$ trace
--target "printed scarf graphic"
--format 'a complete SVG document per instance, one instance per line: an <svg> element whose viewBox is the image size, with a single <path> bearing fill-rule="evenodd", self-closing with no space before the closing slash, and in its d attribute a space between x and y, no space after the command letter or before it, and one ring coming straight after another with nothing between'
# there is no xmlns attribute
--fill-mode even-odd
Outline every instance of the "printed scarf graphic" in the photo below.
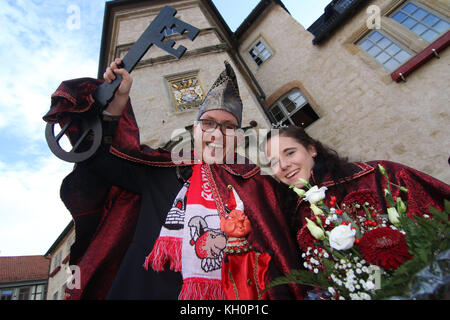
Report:
<svg viewBox="0 0 450 320"><path fill-rule="evenodd" d="M168 215L152 251L145 261L144 267L148 270L148 266L157 271L164 271L165 263L170 262L170 270L183 272L183 284L179 299L183 300L210 299L226 299L222 286L221 277L221 270L223 255L227 240L225 236L220 230L220 218L214 200L211 188L203 165L199 164L194 166L192 176L179 192Z"/></svg>

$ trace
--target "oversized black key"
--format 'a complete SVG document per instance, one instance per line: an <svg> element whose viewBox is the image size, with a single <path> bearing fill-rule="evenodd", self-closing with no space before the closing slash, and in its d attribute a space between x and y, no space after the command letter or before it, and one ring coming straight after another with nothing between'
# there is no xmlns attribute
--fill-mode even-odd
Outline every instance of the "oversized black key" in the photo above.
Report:
<svg viewBox="0 0 450 320"><path fill-rule="evenodd" d="M71 121L62 128L61 132L55 135L54 130L54 124L48 123L46 129L46 137L47 143L52 152L59 158L68 162L80 162L88 159L95 153L101 144L102 130L100 116L101 113L113 98L115 93L119 87L122 80L121 75L116 75L116 79L110 83L105 82L99 86L93 96L96 101L93 112L83 115L83 119L78 119L82 124L84 132L80 136L77 142L73 142L73 149L67 152L60 146L59 142L61 138L70 129ZM158 15L131 48L122 60L121 68L125 68L130 74L136 66L153 44L179 59L183 56L186 51L185 47L181 45L177 48L174 48L175 42L171 39L166 39L163 33L165 29L175 29L178 33L183 34L187 32L186 36L193 42L199 33L199 29L174 17L178 11L169 6L165 6ZM87 149L83 141L88 135L92 143ZM80 145L84 146L78 151Z"/></svg>
<svg viewBox="0 0 450 320"><path fill-rule="evenodd" d="M166 29L171 29L175 28L178 33L182 34L187 31L187 36L192 42L197 36L200 30L174 17L177 12L173 7L165 6L162 10L140 37L122 60L121 68L125 68L130 74L137 64L153 44L179 59L183 56L186 51L185 47L181 45L176 49L174 47L175 43L172 39L168 39L163 43L165 37L162 32ZM119 74L116 78L112 83L105 83L100 86L95 93L94 98L104 109L112 99L122 80Z"/></svg>

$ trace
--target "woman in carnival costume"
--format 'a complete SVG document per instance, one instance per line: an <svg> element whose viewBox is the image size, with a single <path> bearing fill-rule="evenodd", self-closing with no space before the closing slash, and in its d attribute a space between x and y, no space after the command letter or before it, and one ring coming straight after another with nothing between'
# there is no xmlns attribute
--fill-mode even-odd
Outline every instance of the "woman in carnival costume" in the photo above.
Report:
<svg viewBox="0 0 450 320"><path fill-rule="evenodd" d="M270 132L263 147L269 161L273 174L290 196L290 200L282 205L284 210L290 213L291 230L305 259L310 259L309 251L321 240L328 236L332 249L346 250L355 245L370 264L381 266L384 270L394 270L412 257L406 245L405 236L397 237L401 233L386 227L390 223L398 226L398 212L391 207L393 202L407 204L407 213L409 217L417 216L428 218L432 215L429 208L433 207L440 211L444 210L444 200L450 200L450 186L424 173L401 164L389 161L352 162L339 156L337 152L325 146L321 142L310 137L302 128L294 126L286 126ZM358 235L353 231L351 242L341 237L335 244L330 236L331 226L336 227L336 221L349 225L353 230L358 229ZM380 238L369 239L375 232L366 232L378 228L377 232L387 232ZM327 206L334 215L321 215L321 205ZM363 239L359 238L362 234L369 235ZM311 271L318 273L313 264ZM391 199L391 204L386 198L387 193ZM336 220L330 224L330 216ZM394 188L387 187L388 182ZM312 265L304 264L308 269ZM341 243L345 247L338 247ZM348 217L347 221L342 217Z"/></svg>

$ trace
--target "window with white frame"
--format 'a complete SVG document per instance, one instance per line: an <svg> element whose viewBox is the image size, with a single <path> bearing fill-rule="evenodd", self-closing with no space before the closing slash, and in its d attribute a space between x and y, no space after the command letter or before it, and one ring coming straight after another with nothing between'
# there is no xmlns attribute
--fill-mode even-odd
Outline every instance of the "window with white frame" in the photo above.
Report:
<svg viewBox="0 0 450 320"><path fill-rule="evenodd" d="M275 120L276 123L284 125L296 125L305 128L311 124L315 121L319 119L319 117L312 107L308 100L302 93L299 89L293 89L288 93L280 98L275 104L270 107L269 111Z"/></svg>
<svg viewBox="0 0 450 320"><path fill-rule="evenodd" d="M21 287L23 288L19 288L19 291L18 300L30 300L30 287Z"/></svg>
<svg viewBox="0 0 450 320"><path fill-rule="evenodd" d="M272 56L272 52L265 42L262 39L258 39L254 45L253 45L249 51L249 54L258 67L259 66Z"/></svg>
<svg viewBox="0 0 450 320"><path fill-rule="evenodd" d="M364 36L353 39L352 42L368 55L379 63L385 69L391 73L396 70L427 47L431 43L435 41L449 30L449 11L436 0L416 0L414 1L392 2L392 6L387 6L382 10L387 13L382 17L381 29L367 30ZM403 29L401 33L399 29Z"/></svg>
<svg viewBox="0 0 450 320"><path fill-rule="evenodd" d="M449 30L450 26L449 22L443 17L432 12L431 9L425 7L425 6L409 1L402 6L395 12L391 16L392 19L399 23L430 43Z"/></svg>
<svg viewBox="0 0 450 320"><path fill-rule="evenodd" d="M0 300L12 300L13 296L13 289L9 288L5 288L7 289L0 289Z"/></svg>
<svg viewBox="0 0 450 320"><path fill-rule="evenodd" d="M379 31L372 31L365 37L359 41L358 46L372 57L389 71L392 72L412 57L413 53L391 39Z"/></svg>
<svg viewBox="0 0 450 320"><path fill-rule="evenodd" d="M53 261L53 270L57 268L59 266L60 266L62 258L62 253L60 250L54 258Z"/></svg>

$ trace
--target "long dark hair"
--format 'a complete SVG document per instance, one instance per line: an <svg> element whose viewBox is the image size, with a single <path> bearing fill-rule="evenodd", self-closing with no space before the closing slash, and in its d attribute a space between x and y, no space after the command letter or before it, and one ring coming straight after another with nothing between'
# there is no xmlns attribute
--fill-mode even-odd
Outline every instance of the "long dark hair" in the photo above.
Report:
<svg viewBox="0 0 450 320"><path fill-rule="evenodd" d="M324 145L319 141L314 139L306 133L303 128L295 126L288 126L275 130L271 130L267 136L266 143L273 137L277 135L284 137L289 137L294 139L306 148L313 146L316 150L317 154L314 160L314 166L312 170L312 175L310 179L310 184L319 186L325 181L330 180L335 182L338 197L343 197L346 193L345 183L338 183L355 172L356 166L349 162L348 158L339 156L337 152L329 147ZM284 206L288 213L294 210L297 203L298 197L293 191L287 193L287 198ZM293 220L291 226L296 227L300 221L296 221L298 215L294 214L292 215Z"/></svg>
<svg viewBox="0 0 450 320"><path fill-rule="evenodd" d="M295 140L306 148L312 146L316 149L317 155L314 159L315 164L313 168L312 180L311 183L315 185L319 185L329 179L333 180L335 183L351 174L353 167L346 157L341 157L336 151L329 147L324 145L319 141L314 139L306 133L303 128L295 126L286 126L288 127L283 127L277 130L271 130L267 136L267 141L271 138L276 135L293 138Z"/></svg>

